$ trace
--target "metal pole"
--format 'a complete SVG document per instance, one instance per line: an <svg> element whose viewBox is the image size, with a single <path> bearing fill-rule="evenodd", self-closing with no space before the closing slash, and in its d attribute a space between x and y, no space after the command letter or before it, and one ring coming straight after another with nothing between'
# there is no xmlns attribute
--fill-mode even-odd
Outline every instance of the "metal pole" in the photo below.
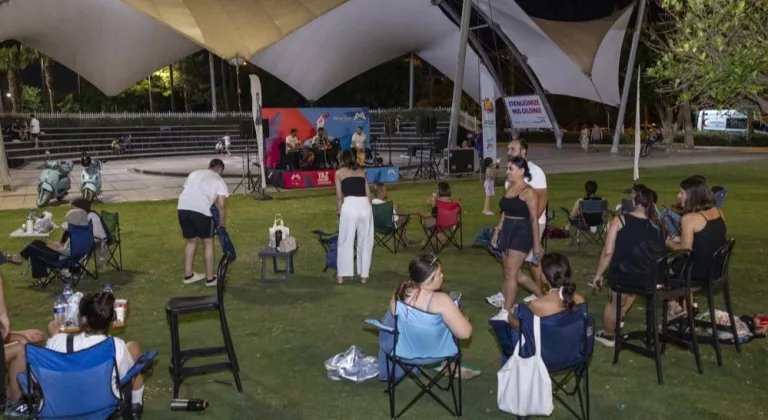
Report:
<svg viewBox="0 0 768 420"><path fill-rule="evenodd" d="M634 72L634 68L638 45L646 8L646 0L640 0L637 13L631 48L626 70L618 116L617 117L611 151L612 154L618 154L618 148L621 136L621 130L624 123L625 116L631 82Z"/></svg>
<svg viewBox="0 0 768 420"><path fill-rule="evenodd" d="M414 105L414 55L415 54L411 53L409 63L409 109L413 109Z"/></svg>
<svg viewBox="0 0 768 420"><path fill-rule="evenodd" d="M214 59L213 54L209 50L208 54L209 58L209 64L210 82L211 90L212 110L213 114L217 112L217 104L216 89L215 78Z"/></svg>
<svg viewBox="0 0 768 420"><path fill-rule="evenodd" d="M459 52L457 62L457 67L454 79L454 85L450 118L448 150L457 142L460 111L461 99L463 90L463 86L467 47L469 35L470 19L472 8L472 0L463 0L462 12L460 24L460 29ZM450 152L449 154L448 169L450 169Z"/></svg>
<svg viewBox="0 0 768 420"><path fill-rule="evenodd" d="M151 83L152 83L151 79L151 75L147 77L148 85L149 110L151 114L153 111L152 89Z"/></svg>

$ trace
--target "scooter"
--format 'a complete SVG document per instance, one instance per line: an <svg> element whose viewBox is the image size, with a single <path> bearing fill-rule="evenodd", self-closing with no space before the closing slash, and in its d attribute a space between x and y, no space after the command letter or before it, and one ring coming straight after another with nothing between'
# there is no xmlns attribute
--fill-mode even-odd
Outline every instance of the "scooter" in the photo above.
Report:
<svg viewBox="0 0 768 420"><path fill-rule="evenodd" d="M46 159L43 170L39 177L39 181L37 191L37 198L36 203L38 207L43 207L47 205L53 197L61 202L66 196L71 185L71 181L69 177L73 167L72 161L55 161L50 159L50 152L46 152Z"/></svg>
<svg viewBox="0 0 768 420"><path fill-rule="evenodd" d="M91 165L83 169L81 176L81 196L90 202L93 202L101 192L102 182L100 170L101 168L102 162L98 160L93 160Z"/></svg>

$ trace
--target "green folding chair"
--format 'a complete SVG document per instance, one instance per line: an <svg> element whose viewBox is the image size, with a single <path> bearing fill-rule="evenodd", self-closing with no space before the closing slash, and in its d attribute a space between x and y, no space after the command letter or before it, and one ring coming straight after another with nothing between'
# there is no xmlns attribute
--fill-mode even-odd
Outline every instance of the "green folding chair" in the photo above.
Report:
<svg viewBox="0 0 768 420"><path fill-rule="evenodd" d="M108 263L120 272L123 268L122 255L121 238L119 218L119 213L110 213L102 210L101 216L107 229L107 248L109 252L109 258Z"/></svg>
<svg viewBox="0 0 768 420"><path fill-rule="evenodd" d="M410 220L410 215L394 213L394 204L390 201L372 205L375 237L375 247L381 245L391 252L396 254L400 247L407 247L405 239L405 234L408 223ZM399 227L394 220L394 215L405 220Z"/></svg>

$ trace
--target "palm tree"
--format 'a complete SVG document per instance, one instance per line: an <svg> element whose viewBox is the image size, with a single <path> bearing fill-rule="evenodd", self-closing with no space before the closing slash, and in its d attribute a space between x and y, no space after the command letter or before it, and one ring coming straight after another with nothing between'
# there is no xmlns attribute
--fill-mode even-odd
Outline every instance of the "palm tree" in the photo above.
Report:
<svg viewBox="0 0 768 420"><path fill-rule="evenodd" d="M20 77L20 73L37 59L37 52L30 48L24 45L15 45L11 47L0 48L0 70L6 71L13 112L21 112L23 97L22 95L23 87L22 81Z"/></svg>
<svg viewBox="0 0 768 420"><path fill-rule="evenodd" d="M53 76L55 61L46 55L40 54L41 66L45 85L48 95L51 113L55 112L54 92L53 81Z"/></svg>

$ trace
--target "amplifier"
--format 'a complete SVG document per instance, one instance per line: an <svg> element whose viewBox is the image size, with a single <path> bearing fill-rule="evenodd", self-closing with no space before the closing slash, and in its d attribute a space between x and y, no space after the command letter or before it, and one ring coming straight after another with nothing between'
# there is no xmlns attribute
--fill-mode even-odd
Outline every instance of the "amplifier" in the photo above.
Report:
<svg viewBox="0 0 768 420"><path fill-rule="evenodd" d="M449 158L445 160L446 171L450 174L471 174L475 172L475 155L476 151L473 149L451 149L448 153ZM450 167L448 167L448 163L450 163Z"/></svg>

